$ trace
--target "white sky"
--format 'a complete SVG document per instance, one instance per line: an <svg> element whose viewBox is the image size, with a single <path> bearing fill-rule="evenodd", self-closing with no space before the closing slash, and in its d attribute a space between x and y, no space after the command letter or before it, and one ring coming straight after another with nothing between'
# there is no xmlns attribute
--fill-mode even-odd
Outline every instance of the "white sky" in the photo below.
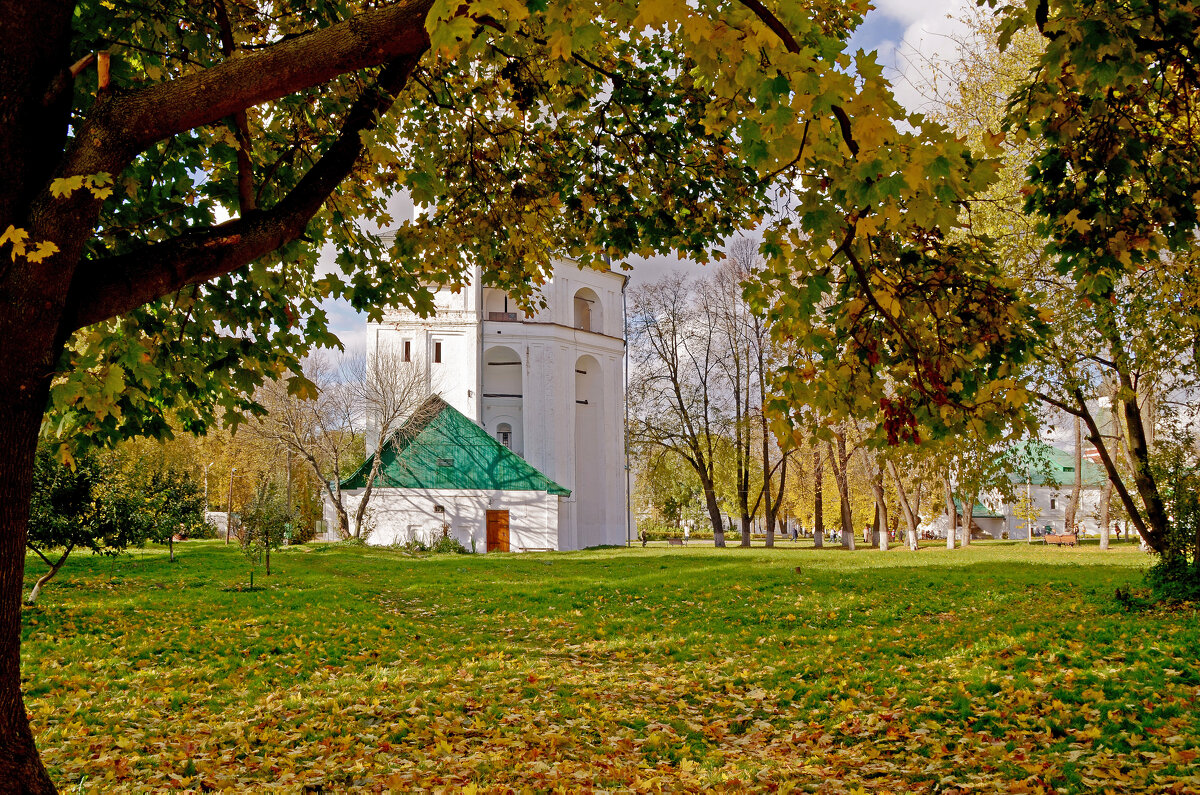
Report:
<svg viewBox="0 0 1200 795"><path fill-rule="evenodd" d="M848 50L853 53L860 49L878 51L878 58L893 86L897 97L909 110L920 111L926 102L916 87L922 83L921 64L923 60L950 57L953 53L953 44L946 36L962 27L952 19L973 5L973 0L874 0L875 8L868 13L864 23L852 37ZM330 301L325 304L332 328L348 349L364 347L366 338L366 319L343 301ZM632 258L631 285L653 281L674 268L697 269L701 266L671 258L659 257L652 260ZM399 214L410 210L396 206L397 218L405 217ZM325 258L332 267L332 254Z"/></svg>

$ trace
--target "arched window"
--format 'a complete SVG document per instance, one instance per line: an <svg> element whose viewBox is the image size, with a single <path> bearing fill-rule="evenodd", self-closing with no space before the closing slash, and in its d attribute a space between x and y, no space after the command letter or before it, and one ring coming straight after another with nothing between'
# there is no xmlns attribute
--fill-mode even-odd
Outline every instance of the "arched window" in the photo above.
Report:
<svg viewBox="0 0 1200 795"><path fill-rule="evenodd" d="M516 321L524 319L524 314L517 306L515 301L511 300L504 291L493 288L485 288L483 292L483 316L484 320L501 321Z"/></svg>
<svg viewBox="0 0 1200 795"><path fill-rule="evenodd" d="M499 423L496 432L498 441L504 446L510 450L512 449L512 426L508 423Z"/></svg>
<svg viewBox="0 0 1200 795"><path fill-rule="evenodd" d="M582 288L575 293L573 304L574 315L573 325L576 329L603 333L603 320L602 307L596 293L589 288Z"/></svg>

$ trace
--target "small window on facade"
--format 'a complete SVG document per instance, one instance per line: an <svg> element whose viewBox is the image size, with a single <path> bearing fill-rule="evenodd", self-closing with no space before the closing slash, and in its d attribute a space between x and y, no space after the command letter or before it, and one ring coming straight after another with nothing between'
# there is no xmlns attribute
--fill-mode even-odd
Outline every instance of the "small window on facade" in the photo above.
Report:
<svg viewBox="0 0 1200 795"><path fill-rule="evenodd" d="M1051 498L1050 501L1050 509L1053 510L1056 508L1056 502L1055 498Z"/></svg>
<svg viewBox="0 0 1200 795"><path fill-rule="evenodd" d="M497 439L502 445L511 450L512 448L512 433L511 426L506 423L502 423L497 426Z"/></svg>
<svg viewBox="0 0 1200 795"><path fill-rule="evenodd" d="M433 508L434 513L444 513L444 506L440 505L434 505Z"/></svg>
<svg viewBox="0 0 1200 795"><path fill-rule="evenodd" d="M404 362L411 362L411 341L407 340L403 340L403 351L402 356Z"/></svg>
<svg viewBox="0 0 1200 795"><path fill-rule="evenodd" d="M442 363L442 343L438 341L434 343L434 348L433 359L434 363Z"/></svg>

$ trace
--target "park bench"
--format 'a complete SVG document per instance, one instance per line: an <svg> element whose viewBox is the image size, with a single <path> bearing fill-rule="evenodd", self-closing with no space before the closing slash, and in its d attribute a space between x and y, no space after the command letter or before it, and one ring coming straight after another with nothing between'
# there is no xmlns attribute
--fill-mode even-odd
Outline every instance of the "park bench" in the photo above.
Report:
<svg viewBox="0 0 1200 795"><path fill-rule="evenodd" d="M1049 534L1044 537L1046 545L1053 544L1060 546L1065 545L1072 546L1076 546L1078 542L1076 534Z"/></svg>
<svg viewBox="0 0 1200 795"><path fill-rule="evenodd" d="M682 538L675 537L671 537L667 539L668 545L675 546L681 546L685 544Z"/></svg>

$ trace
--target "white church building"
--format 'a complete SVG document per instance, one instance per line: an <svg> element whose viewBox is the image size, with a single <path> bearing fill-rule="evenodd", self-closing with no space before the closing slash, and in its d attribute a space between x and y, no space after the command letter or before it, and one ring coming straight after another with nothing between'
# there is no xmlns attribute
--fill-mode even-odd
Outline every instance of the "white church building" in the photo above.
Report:
<svg viewBox="0 0 1200 795"><path fill-rule="evenodd" d="M369 543L393 544L446 532L476 551L570 550L626 543L628 530L626 460L624 428L625 393L624 274L560 262L542 291L545 307L527 316L503 291L482 285L476 272L465 289L440 288L434 295L436 314L425 319L407 310L392 310L369 328L368 356L387 348L421 369L431 388L456 414L438 427L459 427L455 435L476 452L445 451L446 433L427 450L443 449L425 468L410 466L418 448L383 457L392 466L394 480L376 482L369 505L374 527ZM521 464L508 459L510 451L543 477L486 478L483 470L523 471ZM474 430L459 424L459 414L497 443L488 451ZM362 484L346 481L349 512L354 510ZM442 462L436 483L416 472ZM477 462L455 474L459 459Z"/></svg>

